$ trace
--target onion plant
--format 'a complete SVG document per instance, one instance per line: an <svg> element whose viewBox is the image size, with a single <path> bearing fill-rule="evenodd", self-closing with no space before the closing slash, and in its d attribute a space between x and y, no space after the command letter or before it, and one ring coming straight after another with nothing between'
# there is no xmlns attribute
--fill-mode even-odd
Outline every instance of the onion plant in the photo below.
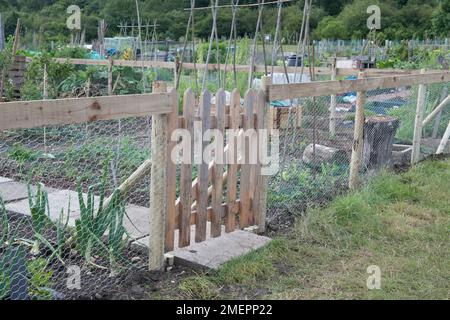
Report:
<svg viewBox="0 0 450 320"><path fill-rule="evenodd" d="M32 251L31 251L33 255L38 255L40 251L40 243L42 238L42 233L47 227L51 226L52 222L50 217L50 213L48 197L48 193L44 188L43 184L39 183L37 189L36 195L37 196L33 197L30 185L28 185L28 193L29 205L31 213L31 221L34 234L35 238L33 247Z"/></svg>
<svg viewBox="0 0 450 320"><path fill-rule="evenodd" d="M10 231L10 226L6 210L3 199L0 196L0 211L2 227L2 232L0 238L0 248L3 243L4 243L9 239Z"/></svg>
<svg viewBox="0 0 450 320"><path fill-rule="evenodd" d="M86 200L85 202L80 184L78 186L78 194L80 210L80 218L76 220L76 241L78 250L82 253L87 264L95 265L93 258L93 252L94 246L101 249L108 255L113 274L117 267L129 238L123 224L125 214L125 206L121 200L119 191L115 192L109 205L104 209L106 173L105 174L103 180L100 184L89 187ZM98 208L95 203L95 196L94 192L98 187L99 201ZM103 240L103 237L108 234L106 244Z"/></svg>

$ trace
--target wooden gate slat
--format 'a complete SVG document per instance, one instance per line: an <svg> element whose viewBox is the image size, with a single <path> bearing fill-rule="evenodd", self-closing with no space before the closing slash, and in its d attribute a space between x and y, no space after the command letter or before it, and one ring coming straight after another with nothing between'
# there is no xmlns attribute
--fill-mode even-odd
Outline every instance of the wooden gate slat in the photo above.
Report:
<svg viewBox="0 0 450 320"><path fill-rule="evenodd" d="M261 130L266 129L268 124L267 121L267 117L268 111L265 92L262 90L258 90L257 95L256 108L255 112L256 116L256 122L255 126L258 131L258 163L255 167L256 179L256 188L252 206L254 215L254 224L259 226L261 222L261 211L264 210L261 206L261 200L265 199L264 195L266 182L267 177L261 176L262 168L261 155L263 143L268 143L268 135L267 137L267 141L264 141L260 138L262 134Z"/></svg>
<svg viewBox="0 0 450 320"><path fill-rule="evenodd" d="M194 139L194 122L195 98L191 89L189 89L184 93L183 108L183 114L185 121L186 130L190 133L191 141L191 151L188 158L183 155L184 160L181 168L180 191L180 204L179 208L181 217L180 222L179 235L179 247L182 248L190 245L191 239L191 222L192 188L192 168ZM190 161L188 164L187 161L190 157Z"/></svg>
<svg viewBox="0 0 450 320"><path fill-rule="evenodd" d="M197 155L202 159L202 163L199 166L199 182L197 194L198 194L198 199L196 229L196 242L202 242L206 240L207 228L208 189L209 183L209 177L208 163L203 162L203 152L209 143L205 141L201 137L202 145L202 155ZM199 108L199 116L202 122L202 135L210 128L211 116L211 93L207 90L205 90L202 95Z"/></svg>
<svg viewBox="0 0 450 320"><path fill-rule="evenodd" d="M233 135L234 141L228 141L229 151L227 193L227 199L226 228L226 232L229 233L234 231L236 227L236 215L235 206L237 198L237 175L238 171L237 152L237 139ZM229 126L231 130L237 130L239 129L241 113L241 103L240 105L241 97L239 92L236 88L231 94L230 109L230 124Z"/></svg>
<svg viewBox="0 0 450 320"><path fill-rule="evenodd" d="M212 195L212 204L213 212L211 224L211 236L214 238L221 236L222 225L223 209L222 205L223 191L224 161L224 141L225 121L226 95L224 90L220 89L216 95L216 107L217 129L221 134L221 138L216 137L215 146L215 163L213 172Z"/></svg>
<svg viewBox="0 0 450 320"><path fill-rule="evenodd" d="M249 226L252 220L251 200L253 196L252 192L254 189L254 184L252 187L252 166L250 163L250 156L252 156L250 151L251 143L248 143L245 135L242 131L241 145L241 149L243 160L246 161L242 164L241 175L241 181L240 198L241 202L240 223L241 228L245 228ZM255 95L254 90L248 90L244 99L244 110L245 114L244 119L244 132L250 130L254 128L254 117L253 110L255 102Z"/></svg>

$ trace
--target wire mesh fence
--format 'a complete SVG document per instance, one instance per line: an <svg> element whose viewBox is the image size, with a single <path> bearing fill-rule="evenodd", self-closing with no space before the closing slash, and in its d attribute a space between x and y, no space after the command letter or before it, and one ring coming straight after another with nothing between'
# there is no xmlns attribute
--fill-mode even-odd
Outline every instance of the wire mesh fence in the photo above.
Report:
<svg viewBox="0 0 450 320"><path fill-rule="evenodd" d="M115 191L152 156L152 117L140 117L127 119L32 129L0 131L0 192L2 197L0 240L0 299L70 299L91 298L122 285L136 272L147 269L148 251L139 244L148 243L151 174L149 169L134 187L123 194ZM356 91L333 97L323 96L273 102L271 125L280 132L280 171L269 179L267 224L269 232L277 232L289 229L295 220L303 215L308 208L327 203L338 195L348 191L350 163L354 141ZM373 164L379 160L378 153L393 151L393 158L385 166L403 166L411 161L410 147L413 140L418 91L417 86L366 91L365 117L379 122L368 142L373 146L365 152L361 176L365 181L374 175ZM433 121L424 128L423 154L433 154L450 120L450 113L447 107L439 116L440 121ZM449 83L428 84L425 110L428 115L448 94Z"/></svg>
<svg viewBox="0 0 450 320"><path fill-rule="evenodd" d="M9 178L1 182L2 207L0 261L0 299L69 299L90 298L110 290L124 282L126 277L148 267L148 252L141 244L148 242L149 224L148 209L150 205L150 171L146 173L128 194L114 191L151 156L151 117L143 117L112 121L95 122L86 124L0 132L0 176Z"/></svg>
<svg viewBox="0 0 450 320"><path fill-rule="evenodd" d="M308 208L326 203L338 195L348 191L349 185L349 169L354 141L355 117L357 92L351 92L335 97L326 96L305 98L293 101L278 101L274 103L273 120L274 128L280 129L280 172L270 180L268 199L268 228L272 231L279 231L290 227L295 219L302 216ZM361 171L361 180L367 181L383 167L392 168L402 168L410 165L417 105L418 86L371 90L366 91L365 107L365 146ZM423 136L421 151L423 157L435 153L450 120L450 112L447 107L439 117L423 128ZM430 114L448 95L449 82L427 85L425 115ZM332 107L336 112L331 112Z"/></svg>

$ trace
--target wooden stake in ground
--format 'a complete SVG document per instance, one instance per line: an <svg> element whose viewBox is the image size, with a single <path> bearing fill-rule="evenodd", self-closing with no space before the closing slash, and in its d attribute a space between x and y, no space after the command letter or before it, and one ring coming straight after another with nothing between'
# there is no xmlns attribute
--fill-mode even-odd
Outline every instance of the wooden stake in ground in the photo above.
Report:
<svg viewBox="0 0 450 320"><path fill-rule="evenodd" d="M150 224L149 229L150 233L149 242L149 270L161 270L164 266L165 230L165 223L167 203L167 147L168 125L168 117L166 113L161 115L153 115L152 120L152 145L151 149L152 161L152 171L150 193Z"/></svg>
<svg viewBox="0 0 450 320"><path fill-rule="evenodd" d="M108 60L108 95L113 95L113 61L112 57L109 57Z"/></svg>
<svg viewBox="0 0 450 320"><path fill-rule="evenodd" d="M349 186L352 191L357 187L359 175L362 163L363 152L364 126L364 109L366 97L366 93L363 91L359 91L357 94L356 108L355 123L354 138L350 170ZM366 78L364 72L360 72L358 78L362 79Z"/></svg>
<svg viewBox="0 0 450 320"><path fill-rule="evenodd" d="M336 114L337 100L337 96L332 94L331 98L330 109L330 124L329 122L330 136L335 138L336 134ZM337 72L337 60L335 56L333 59L332 65L332 69L331 80L334 81L336 80Z"/></svg>
<svg viewBox="0 0 450 320"><path fill-rule="evenodd" d="M19 47L20 41L20 19L21 18L17 19L17 23L16 27L14 40L12 52L12 55L15 56Z"/></svg>
<svg viewBox="0 0 450 320"><path fill-rule="evenodd" d="M426 102L426 98L427 86L423 84L419 84L416 114L414 131L413 146L411 164L413 165L417 164L420 160L420 149L421 145L424 115ZM422 69L420 74L425 74L426 70Z"/></svg>
<svg viewBox="0 0 450 320"><path fill-rule="evenodd" d="M47 66L45 63L44 67L43 82L43 99L46 100L48 99L48 77ZM44 153L46 157L48 155L47 148L47 136L46 127L44 127Z"/></svg>

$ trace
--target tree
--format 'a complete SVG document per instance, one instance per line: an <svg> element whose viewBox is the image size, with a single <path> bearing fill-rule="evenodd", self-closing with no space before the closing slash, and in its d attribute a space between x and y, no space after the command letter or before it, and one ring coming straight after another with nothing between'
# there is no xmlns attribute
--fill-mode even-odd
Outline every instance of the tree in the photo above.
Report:
<svg viewBox="0 0 450 320"><path fill-rule="evenodd" d="M436 11L434 12L432 22L433 26L433 30L436 35L442 37L449 37L450 35L450 0L441 0L439 5Z"/></svg>

